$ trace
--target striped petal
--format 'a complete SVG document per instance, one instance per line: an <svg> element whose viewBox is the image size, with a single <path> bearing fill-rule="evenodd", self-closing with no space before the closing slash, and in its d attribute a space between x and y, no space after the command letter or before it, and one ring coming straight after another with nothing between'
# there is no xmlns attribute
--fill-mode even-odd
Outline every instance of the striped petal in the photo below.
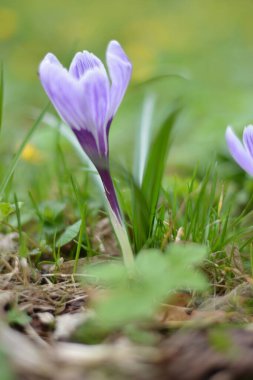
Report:
<svg viewBox="0 0 253 380"><path fill-rule="evenodd" d="M47 55L41 63L39 69L39 74L41 82L46 93L61 117L71 128L79 129L88 127L85 111L81 106L81 99L82 97L78 86L78 82L69 74L67 70L58 63L51 59L49 60Z"/></svg>
<svg viewBox="0 0 253 380"><path fill-rule="evenodd" d="M95 68L99 68L105 72L105 69L103 63L93 54L87 51L82 51L84 52L77 52L72 61L70 66L69 71L76 79L80 79L87 71L92 70Z"/></svg>
<svg viewBox="0 0 253 380"><path fill-rule="evenodd" d="M110 86L108 78L106 72L105 72L99 68L95 68L87 72L80 82L82 90L83 95L83 100L87 122L90 131L96 134L99 150L102 155L107 155L108 151L108 143L106 133L106 127L108 115L110 104Z"/></svg>
<svg viewBox="0 0 253 380"><path fill-rule="evenodd" d="M131 77L132 71L132 65L124 51L120 45L117 41L111 41L108 46L106 54L107 65L108 67L111 80L111 96L110 119L114 116L122 100L128 86Z"/></svg>
<svg viewBox="0 0 253 380"><path fill-rule="evenodd" d="M238 138L233 131L231 127L227 127L226 134L226 141L230 152L232 156L239 166L246 171L249 175L253 176L253 159L248 148L245 147Z"/></svg>
<svg viewBox="0 0 253 380"><path fill-rule="evenodd" d="M50 63L55 64L62 67L61 63L59 61L55 55L51 53L47 53L44 59L44 61L46 61Z"/></svg>
<svg viewBox="0 0 253 380"><path fill-rule="evenodd" d="M82 141L82 146L88 149L88 145L91 145L91 151L95 150L94 146L96 145L96 152L97 156L108 156L108 134L111 121L121 102L131 77L132 66L128 58L118 42L112 41L108 44L107 55L107 62L110 75L111 84L103 64L97 57L88 51L78 52L73 59L68 72L52 53L47 54L41 63L39 69L39 76L46 93L61 117L74 131ZM84 143L84 139L79 136L83 131L87 144Z"/></svg>
<svg viewBox="0 0 253 380"><path fill-rule="evenodd" d="M253 125L250 125L244 128L243 137L243 143L245 147L246 150L248 151L252 158L253 158Z"/></svg>

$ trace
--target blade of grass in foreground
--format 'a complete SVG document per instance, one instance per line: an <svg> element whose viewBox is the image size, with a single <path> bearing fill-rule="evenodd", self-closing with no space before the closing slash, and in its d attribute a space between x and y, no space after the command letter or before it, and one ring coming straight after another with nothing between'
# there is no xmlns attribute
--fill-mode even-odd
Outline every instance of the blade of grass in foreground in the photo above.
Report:
<svg viewBox="0 0 253 380"><path fill-rule="evenodd" d="M0 66L0 133L2 128L3 113L3 109L4 87L4 74L3 63L1 63Z"/></svg>
<svg viewBox="0 0 253 380"><path fill-rule="evenodd" d="M49 106L49 102L48 104L41 113L33 125L26 135L13 159L10 164L7 170L4 178L0 185L0 198L2 197L5 190L14 172L20 157L25 147L35 131L40 124Z"/></svg>
<svg viewBox="0 0 253 380"><path fill-rule="evenodd" d="M180 110L178 107L172 111L163 123L155 137L152 141L145 158L145 165L141 176L142 180L140 186L133 178L132 185L132 221L135 245L135 248L137 252L141 249L152 234L156 209L158 201L168 153L171 141L171 132Z"/></svg>
<svg viewBox="0 0 253 380"><path fill-rule="evenodd" d="M159 195L161 189L161 185L166 163L168 152L170 146L171 138L171 132L174 125L179 112L179 108L177 108L169 115L161 127L156 137L153 141L151 149L148 156L143 178L142 186L141 190L145 196L146 201L149 208L149 225L152 229L152 224Z"/></svg>

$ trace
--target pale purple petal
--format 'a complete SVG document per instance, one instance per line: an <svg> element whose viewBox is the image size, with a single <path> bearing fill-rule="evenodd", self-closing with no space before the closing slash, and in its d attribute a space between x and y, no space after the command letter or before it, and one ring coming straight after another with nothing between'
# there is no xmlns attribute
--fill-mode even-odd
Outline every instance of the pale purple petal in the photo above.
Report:
<svg viewBox="0 0 253 380"><path fill-rule="evenodd" d="M42 85L49 98L61 117L72 129L84 150L96 166L103 182L106 195L111 206L120 223L122 219L115 191L109 170L108 152L108 131L113 118L122 100L131 77L132 66L128 58L118 42L111 41L107 50L107 61L111 82L111 84L103 63L96 56L86 51L77 53L73 59L68 71L64 68L54 55L50 53L46 55L39 67L39 74Z"/></svg>
<svg viewBox="0 0 253 380"><path fill-rule="evenodd" d="M239 166L245 170L249 175L253 176L253 159L249 152L249 150L244 148L244 146L238 138L233 131L231 127L227 127L226 134L226 139L229 150L232 156Z"/></svg>
<svg viewBox="0 0 253 380"><path fill-rule="evenodd" d="M106 132L106 128L110 103L110 87L109 80L107 76L106 72L98 68L94 68L94 69L87 72L80 82L82 89L83 94L85 94L84 98L87 122L89 126L89 130L97 135L97 141L100 153L103 155L107 155L108 149L108 144Z"/></svg>
<svg viewBox="0 0 253 380"><path fill-rule="evenodd" d="M43 61L49 62L50 63L55 64L59 66L63 66L62 65L54 54L50 53L47 53L46 56L45 56Z"/></svg>
<svg viewBox="0 0 253 380"><path fill-rule="evenodd" d="M244 128L243 137L243 142L246 149L248 151L252 158L253 158L253 126L251 125L248 126Z"/></svg>
<svg viewBox="0 0 253 380"><path fill-rule="evenodd" d="M106 54L106 58L110 76L112 84L111 85L111 98L110 119L114 116L122 100L125 93L131 77L132 71L132 65L124 51L120 45L117 41L111 41L108 46Z"/></svg>
<svg viewBox="0 0 253 380"><path fill-rule="evenodd" d="M85 110L81 108L80 99L81 94L78 86L78 82L69 74L67 70L60 65L53 62L48 59L47 55L41 63L39 69L39 73L40 79L46 93L60 115L67 124L72 128L78 129L87 127L87 121L85 115Z"/></svg>
<svg viewBox="0 0 253 380"><path fill-rule="evenodd" d="M104 65L103 64L99 58L98 58L93 54L87 51L82 51L84 52L77 52L72 61L70 66L69 71L76 79L80 79L88 70L91 70L95 68L100 68L105 71Z"/></svg>

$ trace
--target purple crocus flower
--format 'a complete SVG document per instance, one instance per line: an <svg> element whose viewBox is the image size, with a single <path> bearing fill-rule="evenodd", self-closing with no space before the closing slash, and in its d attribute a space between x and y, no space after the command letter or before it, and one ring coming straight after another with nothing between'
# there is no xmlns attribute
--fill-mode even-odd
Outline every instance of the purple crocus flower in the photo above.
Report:
<svg viewBox="0 0 253 380"><path fill-rule="evenodd" d="M108 200L119 221L121 222L121 216L119 207L109 169L109 157L108 136L111 123L116 112L122 100L130 80L132 71L132 65L121 46L117 41L111 41L107 47L106 58L109 73L109 77L101 60L88 51L78 52L74 57L70 65L69 71L63 67L56 57L49 52L42 61L39 67L39 77L46 93L61 117L72 129L84 150L96 167L102 180Z"/></svg>
<svg viewBox="0 0 253 380"><path fill-rule="evenodd" d="M231 127L227 127L226 134L226 139L229 150L232 156L239 166L246 171L249 175L253 176L253 125L248 125L250 126L245 127L243 133L243 142L240 141L233 131Z"/></svg>

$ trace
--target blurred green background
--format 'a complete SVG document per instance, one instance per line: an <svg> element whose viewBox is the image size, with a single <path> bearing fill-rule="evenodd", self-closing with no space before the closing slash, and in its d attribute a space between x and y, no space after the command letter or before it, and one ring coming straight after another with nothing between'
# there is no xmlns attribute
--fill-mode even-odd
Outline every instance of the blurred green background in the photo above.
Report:
<svg viewBox="0 0 253 380"><path fill-rule="evenodd" d="M111 149L113 158L122 161L129 159L136 130L140 123L143 99L151 93L156 97L154 120L154 127L165 117L175 99L181 99L184 107L174 133L174 141L169 160L171 167L193 165L197 162L208 162L218 152L226 151L224 136L226 126L231 123L237 131L241 131L244 125L253 121L253 0L247 0L98 0L43 0L0 0L0 53L5 69L5 103L3 132L1 140L1 154L12 154L27 129L31 126L34 116L34 109L41 110L48 102L37 76L38 64L48 51L54 52L64 64L68 65L74 53L79 50L89 49L104 60L106 46L110 39L117 39L123 46L133 63L133 80L111 129ZM36 139L42 149L50 147L47 138L43 147L43 131ZM160 80L146 81L160 76Z"/></svg>

